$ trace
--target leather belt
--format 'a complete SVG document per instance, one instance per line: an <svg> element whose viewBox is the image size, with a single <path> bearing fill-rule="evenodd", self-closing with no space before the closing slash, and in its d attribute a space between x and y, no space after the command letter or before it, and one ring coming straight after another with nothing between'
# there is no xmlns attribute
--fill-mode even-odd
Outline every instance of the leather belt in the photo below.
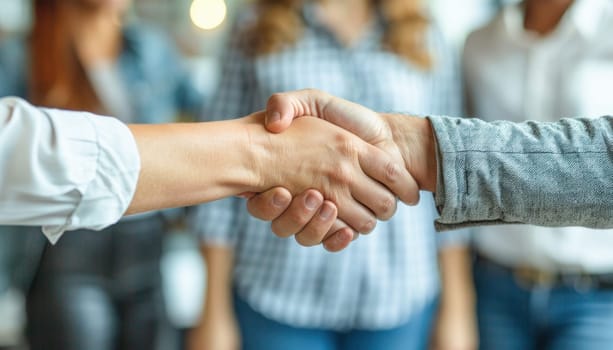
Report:
<svg viewBox="0 0 613 350"><path fill-rule="evenodd" d="M547 288L563 286L573 287L578 290L588 290L592 289L613 290L613 273L597 273L575 272L558 272L543 270L529 266L508 267L481 255L477 255L477 262L501 270L510 275L512 275L518 284L526 288L549 287Z"/></svg>

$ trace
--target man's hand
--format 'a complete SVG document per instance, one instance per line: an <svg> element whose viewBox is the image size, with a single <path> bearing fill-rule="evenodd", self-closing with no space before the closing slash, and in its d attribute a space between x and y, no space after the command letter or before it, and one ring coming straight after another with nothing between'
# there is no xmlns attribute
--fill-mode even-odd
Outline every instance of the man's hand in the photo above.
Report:
<svg viewBox="0 0 613 350"><path fill-rule="evenodd" d="M247 203L247 207L251 215L266 221L272 221L272 231L281 237L289 237L293 232L298 243L304 245L304 237L311 241L323 242L325 248L333 252L341 250L347 246L350 242L358 237L357 233L346 224L337 218L337 209L334 203L323 199L322 194L315 190L310 189L293 198L290 192L286 188L278 187L258 195L250 194L245 197L250 199ZM334 232L335 234L324 237L328 232ZM285 212L285 215L280 215Z"/></svg>
<svg viewBox="0 0 613 350"><path fill-rule="evenodd" d="M273 132L283 132L295 118L311 115L335 124L351 132L388 153L402 166L414 174L415 179L409 186L401 187L387 187L408 204L415 204L419 197L419 188L435 191L436 183L436 161L433 136L429 122L425 119L398 115L380 115L360 105L346 101L316 90L304 90L273 95L268 101L266 117L266 127ZM338 219L329 231L322 231L315 223L322 220L319 216L319 207L306 207L304 200L305 194L292 200L288 192L280 188L276 188L268 192L252 197L247 204L251 214L262 219L273 221L273 231L280 236L295 234L312 237L308 241L320 241L328 250L335 251L343 249L358 235ZM276 197L276 206L271 200Z"/></svg>
<svg viewBox="0 0 613 350"><path fill-rule="evenodd" d="M281 184L295 195L311 188L318 189L327 201L318 211L322 217L334 217L335 211L329 204L334 203L338 209L338 216L357 232L370 233L376 224L376 218L389 219L396 210L396 198L387 188L400 189L417 186L408 172L402 165L400 154L392 155L339 127L315 118L302 118L296 121L284 133L272 134L264 130L258 113L243 119L250 145L250 154L254 161L253 168L258 178L250 190L268 189ZM306 235L298 235L299 243L306 245L313 245L321 243L321 239ZM308 210L319 203L307 194L303 202ZM273 226L287 227L283 223L285 217L278 218ZM294 213L298 212L299 206L289 206ZM295 214L287 219L291 222L297 222ZM276 232L282 236L284 232Z"/></svg>
<svg viewBox="0 0 613 350"><path fill-rule="evenodd" d="M360 105L338 98L318 90L301 90L294 92L275 94L268 100L266 114L266 128L272 132L282 132L288 128L294 119L306 116L313 116L325 120L346 130L386 152L398 163L386 170L392 175L400 168L404 168L404 162L399 147L394 143L392 131L389 124L377 113ZM416 204L419 199L419 191L418 184L413 180L409 186L399 183L392 183L390 189L399 199L408 204Z"/></svg>

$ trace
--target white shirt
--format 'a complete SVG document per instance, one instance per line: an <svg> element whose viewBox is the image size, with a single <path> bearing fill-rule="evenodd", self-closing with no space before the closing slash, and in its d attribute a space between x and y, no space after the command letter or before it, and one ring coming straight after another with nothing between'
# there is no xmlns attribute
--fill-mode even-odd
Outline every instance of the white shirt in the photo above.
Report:
<svg viewBox="0 0 613 350"><path fill-rule="evenodd" d="M64 231L81 228L102 229L118 221L127 209L134 194L140 168L140 160L135 141L129 129L115 118L101 117L87 113L35 108L24 101L16 98L0 98L0 225L17 225L44 226L43 231L51 242L56 242Z"/></svg>
<svg viewBox="0 0 613 350"><path fill-rule="evenodd" d="M567 12L554 32L542 38L523 29L523 12L520 5L507 6L490 24L470 35L466 44L464 56L464 70L471 111L474 115L489 120L493 119L555 121L563 117L607 115L613 111L613 95L610 90L613 79L613 2L608 0L577 0ZM563 228L549 228L519 225L478 228L474 238L477 250L489 258L509 266L526 265L552 271L613 272L613 256L610 249L613 244L613 230L595 230L575 227Z"/></svg>

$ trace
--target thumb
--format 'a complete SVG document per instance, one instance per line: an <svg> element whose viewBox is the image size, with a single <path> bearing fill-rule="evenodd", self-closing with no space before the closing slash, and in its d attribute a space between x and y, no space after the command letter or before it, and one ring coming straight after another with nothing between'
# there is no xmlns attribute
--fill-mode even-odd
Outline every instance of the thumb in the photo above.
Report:
<svg viewBox="0 0 613 350"><path fill-rule="evenodd" d="M269 99L267 104L265 125L269 131L278 133L287 129L295 118L307 116L323 119L340 127L358 136L367 142L373 143L379 141L385 134L386 125L376 112L358 104L338 98L321 91L312 89L273 94Z"/></svg>

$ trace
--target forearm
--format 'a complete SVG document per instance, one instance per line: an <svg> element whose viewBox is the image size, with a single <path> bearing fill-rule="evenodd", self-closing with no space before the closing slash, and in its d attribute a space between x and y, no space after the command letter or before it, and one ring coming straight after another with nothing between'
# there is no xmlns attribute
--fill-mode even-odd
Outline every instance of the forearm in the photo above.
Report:
<svg viewBox="0 0 613 350"><path fill-rule="evenodd" d="M256 173L258 168L249 137L250 120L246 118L229 121L210 123L195 123L155 125L131 125L130 128L136 140L141 158L141 170L135 194L127 214L165 207L174 207L206 202L256 189L259 180Z"/></svg>
<svg viewBox="0 0 613 350"><path fill-rule="evenodd" d="M433 330L432 349L439 350L456 349L467 350L478 349L478 343L474 288L472 283L471 262L469 248L462 246L446 246L439 251L439 260L442 289L437 319Z"/></svg>
<svg viewBox="0 0 613 350"><path fill-rule="evenodd" d="M228 247L204 245L200 247L206 263L207 273L207 290L205 298L203 318L207 316L220 317L232 317L232 275L234 260L234 256L232 248Z"/></svg>
<svg viewBox="0 0 613 350"><path fill-rule="evenodd" d="M474 305L475 299L472 278L472 266L470 252L469 248L464 246L450 246L442 248L439 252L439 262L442 287L441 300L441 310L455 314L470 313L474 313Z"/></svg>
<svg viewBox="0 0 613 350"><path fill-rule="evenodd" d="M546 226L582 226L598 228L613 228L613 149L613 117L594 119L565 119L555 123L521 123L499 122L489 123L476 119L462 119L443 117L430 117L438 146L439 166L439 179L436 192L436 199L441 215L437 222L438 229L447 229L480 224L522 223Z"/></svg>
<svg viewBox="0 0 613 350"><path fill-rule="evenodd" d="M207 268L207 291L200 320L190 332L186 340L186 349L195 350L209 349L230 350L240 349L240 337L232 303L232 285L233 253L231 248L222 246L213 246L203 245L202 250Z"/></svg>

